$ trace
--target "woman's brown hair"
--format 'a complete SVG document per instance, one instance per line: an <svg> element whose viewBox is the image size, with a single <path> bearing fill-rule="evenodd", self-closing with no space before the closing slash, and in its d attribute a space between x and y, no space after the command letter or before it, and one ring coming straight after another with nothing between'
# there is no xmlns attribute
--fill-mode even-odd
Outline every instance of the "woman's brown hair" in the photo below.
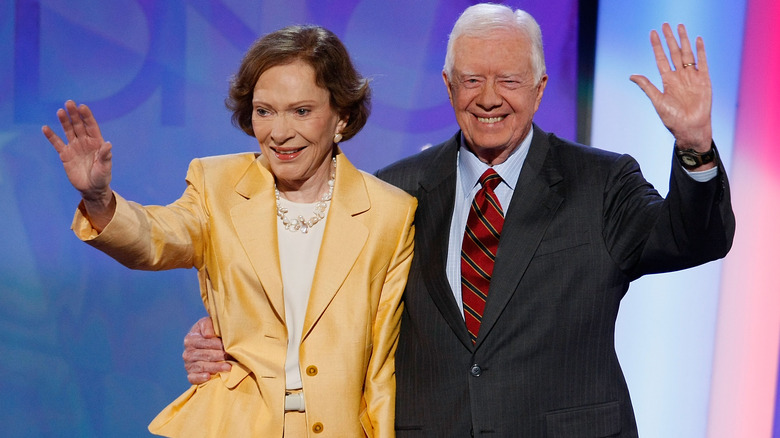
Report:
<svg viewBox="0 0 780 438"><path fill-rule="evenodd" d="M289 26L264 36L255 41L246 53L236 75L232 78L228 97L225 101L226 107L232 111L232 123L250 136L254 136L252 121L253 106L252 101L254 88L261 74L274 66L283 65L299 60L306 62L314 69L316 85L328 90L330 95L330 104L341 117L347 117L347 125L341 133L344 140L348 140L360 131L365 124L370 112L370 90L367 79L363 78L354 67L345 47L335 34L323 27L306 25L304 26Z"/></svg>

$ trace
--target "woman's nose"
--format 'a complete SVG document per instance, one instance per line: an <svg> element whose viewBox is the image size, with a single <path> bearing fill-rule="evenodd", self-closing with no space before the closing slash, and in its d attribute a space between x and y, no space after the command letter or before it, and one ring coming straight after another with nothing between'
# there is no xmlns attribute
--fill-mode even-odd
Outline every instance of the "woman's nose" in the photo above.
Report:
<svg viewBox="0 0 780 438"><path fill-rule="evenodd" d="M279 114L273 119L271 130L271 140L277 145L281 145L295 136L294 130L286 114Z"/></svg>

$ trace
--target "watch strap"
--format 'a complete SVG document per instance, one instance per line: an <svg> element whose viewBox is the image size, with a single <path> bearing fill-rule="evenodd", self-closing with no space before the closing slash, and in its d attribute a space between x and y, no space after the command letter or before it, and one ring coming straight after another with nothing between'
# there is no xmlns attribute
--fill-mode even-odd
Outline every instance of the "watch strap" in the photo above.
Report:
<svg viewBox="0 0 780 438"><path fill-rule="evenodd" d="M682 166L686 169L691 170L712 162L716 160L717 156L717 152L713 141L709 151L701 153L693 149L682 149L675 147L675 155Z"/></svg>

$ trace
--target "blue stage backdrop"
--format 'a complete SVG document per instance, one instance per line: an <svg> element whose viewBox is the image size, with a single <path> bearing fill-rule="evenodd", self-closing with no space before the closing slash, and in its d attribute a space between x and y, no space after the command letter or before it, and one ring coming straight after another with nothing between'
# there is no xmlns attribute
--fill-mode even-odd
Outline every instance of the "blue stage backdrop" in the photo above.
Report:
<svg viewBox="0 0 780 438"><path fill-rule="evenodd" d="M258 36L290 24L312 23L328 27L343 39L361 72L373 79L373 114L365 130L342 147L355 165L369 172L449 137L457 130L441 77L448 31L459 14L471 1L185 0L155 1L46 0L1 1L0 7L0 86L0 332L0 434L9 437L98 437L147 435L146 426L156 413L188 387L181 360L182 338L195 321L204 314L193 271L133 272L79 241L68 230L79 197L67 181L58 158L39 131L42 124L57 124L55 113L67 98L92 106L104 135L114 146L114 188L128 198L146 204L167 204L181 195L188 163L193 157L256 150L257 142L231 126L224 104L229 79L250 43ZM536 122L566 138L576 134L577 6L576 0L508 1L532 13L542 25L550 80Z"/></svg>
<svg viewBox="0 0 780 438"><path fill-rule="evenodd" d="M55 112L68 98L91 106L114 150L114 188L129 199L148 204L167 204L182 194L187 163L194 157L257 150L257 142L232 126L224 102L230 78L247 48L256 37L287 25L311 23L328 27L343 39L360 71L373 80L373 113L365 129L342 147L355 165L369 172L451 137L457 128L441 77L448 32L460 12L474 2L459 0L117 0L4 0L0 6L0 218L0 437L147 437L146 425L160 410L188 387L181 357L183 336L204 313L193 271L135 272L75 239L69 227L79 196L67 181L58 158L41 133L41 124L58 125ZM621 304L616 341L643 437L780 437L774 422L780 342L780 296L776 278L780 185L780 156L777 152L780 50L774 25L780 20L780 3L772 0L606 0L596 1L556 0L512 0L506 4L530 11L541 24L550 79L535 122L567 139L583 133L597 146L634 155L646 176L662 193L666 193L673 141L642 92L627 78L641 72L661 86L647 34L665 22L687 24L690 36L704 36L714 91L713 135L730 176L738 225L734 248L726 260L677 273L648 276L637 281ZM578 48L592 54L578 37L580 28L596 30L595 61L578 59Z"/></svg>

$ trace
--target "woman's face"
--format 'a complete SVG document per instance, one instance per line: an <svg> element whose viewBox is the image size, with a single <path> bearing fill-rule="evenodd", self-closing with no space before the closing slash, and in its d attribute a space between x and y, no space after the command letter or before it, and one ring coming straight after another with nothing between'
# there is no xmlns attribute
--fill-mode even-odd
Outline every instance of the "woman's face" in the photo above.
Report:
<svg viewBox="0 0 780 438"><path fill-rule="evenodd" d="M272 67L261 74L254 88L252 126L262 152L267 158L277 183L277 187L291 199L300 202L315 202L327 189L327 182L330 176L330 165L334 147L334 135L341 132L346 125L346 119L342 119L330 105L330 95L327 89L319 87L315 82L315 73L312 67L303 61L297 60L291 63Z"/></svg>

